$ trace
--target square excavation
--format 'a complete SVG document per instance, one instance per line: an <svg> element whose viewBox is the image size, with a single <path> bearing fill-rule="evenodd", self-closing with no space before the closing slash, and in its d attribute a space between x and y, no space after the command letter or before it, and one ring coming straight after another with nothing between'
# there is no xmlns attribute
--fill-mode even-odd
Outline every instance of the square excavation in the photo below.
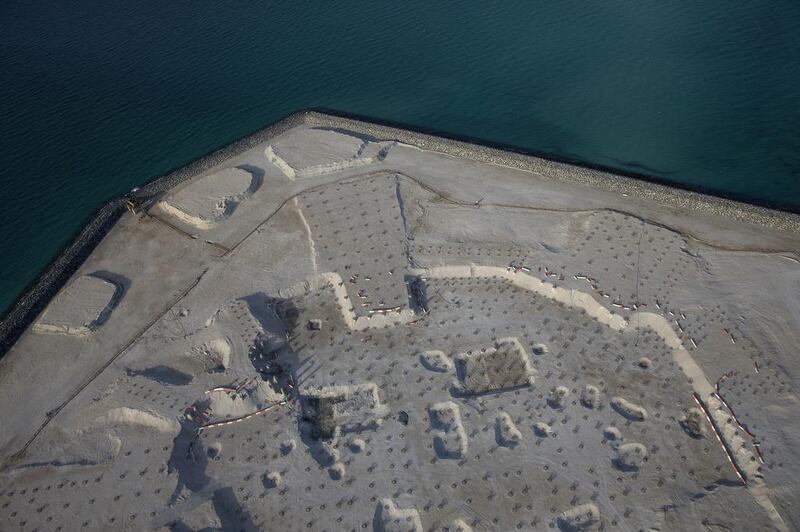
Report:
<svg viewBox="0 0 800 532"><path fill-rule="evenodd" d="M455 358L460 385L458 387L461 392L467 394L477 394L514 388L534 384L534 376L535 372L531 365L529 357L524 348L516 338L504 338L497 341L494 346L472 350L459 354Z"/></svg>
<svg viewBox="0 0 800 532"><path fill-rule="evenodd" d="M56 286L0 364L0 530L293 530L312 531L661 530L793 530L800 524L800 463L793 454L800 444L796 348L800 341L800 223L796 217L647 185L597 171L313 113L282 123L196 164L204 173L172 176L174 187L136 200L62 289Z"/></svg>

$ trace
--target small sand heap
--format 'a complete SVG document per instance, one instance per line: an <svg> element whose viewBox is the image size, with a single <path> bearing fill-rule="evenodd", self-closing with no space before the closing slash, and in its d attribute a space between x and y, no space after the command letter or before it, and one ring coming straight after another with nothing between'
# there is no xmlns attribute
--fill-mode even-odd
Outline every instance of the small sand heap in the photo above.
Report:
<svg viewBox="0 0 800 532"><path fill-rule="evenodd" d="M496 419L496 427L498 438L498 443L503 446L512 447L517 445L522 440L522 435L507 412L501 412Z"/></svg>
<svg viewBox="0 0 800 532"><path fill-rule="evenodd" d="M684 415L680 422L681 425L686 432L691 436L695 438L703 438L706 432L706 423L704 415L702 411L696 408L690 408Z"/></svg>
<svg viewBox="0 0 800 532"><path fill-rule="evenodd" d="M18 470L26 470L31 472L37 469L50 468L57 468L65 466L95 466L109 463L117 457L122 447L122 440L113 432L104 427L91 426L83 430L79 430L72 434L59 428L53 431L53 438L47 446L46 452L52 453L59 458L49 461L41 461L37 459L35 451L32 455L26 454L26 463L22 464Z"/></svg>
<svg viewBox="0 0 800 532"><path fill-rule="evenodd" d="M211 367L215 367L223 370L229 368L230 366L231 355L232 351L230 343L225 338L217 338L204 343L200 348L201 350L209 359Z"/></svg>
<svg viewBox="0 0 800 532"><path fill-rule="evenodd" d="M472 532L472 527L467 524L464 520L460 519L455 519L446 526L441 528L441 532Z"/></svg>
<svg viewBox="0 0 800 532"><path fill-rule="evenodd" d="M614 461L615 466L622 470L629 471L638 470L647 457L647 450L645 446L639 443L627 443L619 446L617 450L617 455Z"/></svg>
<svg viewBox="0 0 800 532"><path fill-rule="evenodd" d="M542 343L538 343L533 346L532 351L535 355L540 356L547 355L549 351L548 346Z"/></svg>
<svg viewBox="0 0 800 532"><path fill-rule="evenodd" d="M611 399L611 405L619 414L631 420L638 421L644 421L647 417L647 413L644 408L629 401L621 397L618 396Z"/></svg>
<svg viewBox="0 0 800 532"><path fill-rule="evenodd" d="M208 423L215 423L238 418L252 414L272 404L276 404L284 399L283 395L277 392L265 381L257 381L247 386L242 388L237 392L222 389L211 391L207 395L209 419Z"/></svg>
<svg viewBox="0 0 800 532"><path fill-rule="evenodd" d="M550 394L548 398L548 402L552 408L563 408L566 404L567 397L569 394L569 389L564 386L557 386L551 390Z"/></svg>
<svg viewBox="0 0 800 532"><path fill-rule="evenodd" d="M538 422L534 424L533 429L535 434L540 437L548 437L552 435L552 430L549 424L542 422Z"/></svg>
<svg viewBox="0 0 800 532"><path fill-rule="evenodd" d="M434 439L434 447L440 458L461 458L466 454L468 447L467 435L463 426L458 405L451 401L433 404L429 407L431 428Z"/></svg>
<svg viewBox="0 0 800 532"><path fill-rule="evenodd" d="M197 229L208 230L222 220L228 218L240 204L251 196L260 187L260 179L250 172L241 168L227 168L193 181L164 200L159 202L156 207L163 212L180 221Z"/></svg>
<svg viewBox="0 0 800 532"><path fill-rule="evenodd" d="M346 469L343 463L337 462L328 469L329 475L332 480L340 480L345 475Z"/></svg>
<svg viewBox="0 0 800 532"><path fill-rule="evenodd" d="M269 488L274 488L279 486L282 482L283 478L282 474L278 471L268 471L264 476L264 485Z"/></svg>
<svg viewBox="0 0 800 532"><path fill-rule="evenodd" d="M590 385L586 385L583 390L581 394L581 403L588 408L595 409L599 406L600 398L600 390L596 386Z"/></svg>
<svg viewBox="0 0 800 532"><path fill-rule="evenodd" d="M208 457L212 459L216 458L220 456L222 451L222 444L218 441L217 441L210 444L207 448L206 452Z"/></svg>
<svg viewBox="0 0 800 532"><path fill-rule="evenodd" d="M366 445L365 441L360 438L354 438L349 445L350 450L355 453L360 453L365 449Z"/></svg>

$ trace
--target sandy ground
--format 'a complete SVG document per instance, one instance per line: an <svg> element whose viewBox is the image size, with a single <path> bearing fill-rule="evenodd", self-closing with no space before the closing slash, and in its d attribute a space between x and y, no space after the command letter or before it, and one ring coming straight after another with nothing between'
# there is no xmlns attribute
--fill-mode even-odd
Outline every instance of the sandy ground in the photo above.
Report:
<svg viewBox="0 0 800 532"><path fill-rule="evenodd" d="M791 452L800 445L796 348L800 333L799 236L710 213L691 212L535 173L453 157L347 131L298 126L199 175L122 220L0 363L0 530L148 529L199 530L699 530L706 529L791 530L800 526L798 464Z"/></svg>

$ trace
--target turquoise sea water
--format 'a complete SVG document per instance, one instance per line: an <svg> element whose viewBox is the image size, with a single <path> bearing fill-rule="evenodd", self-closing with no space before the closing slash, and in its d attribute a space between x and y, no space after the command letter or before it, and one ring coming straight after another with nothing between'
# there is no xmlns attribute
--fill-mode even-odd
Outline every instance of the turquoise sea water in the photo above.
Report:
<svg viewBox="0 0 800 532"><path fill-rule="evenodd" d="M727 2L585 1L403 1L161 1L0 1L0 251L0 310L5 309L103 202L300 108L317 106L483 140L633 172L791 210L800 210L800 4L795 0L731 0Z"/></svg>

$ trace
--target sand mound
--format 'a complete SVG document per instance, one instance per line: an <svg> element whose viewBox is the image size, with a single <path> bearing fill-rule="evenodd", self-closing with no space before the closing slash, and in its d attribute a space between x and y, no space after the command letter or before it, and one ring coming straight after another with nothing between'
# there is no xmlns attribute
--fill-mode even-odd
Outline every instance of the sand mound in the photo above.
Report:
<svg viewBox="0 0 800 532"><path fill-rule="evenodd" d="M228 168L191 182L184 188L157 204L162 211L179 220L198 229L209 229L222 220L232 215L236 208L259 188L261 180L249 171L239 168Z"/></svg>
<svg viewBox="0 0 800 532"><path fill-rule="evenodd" d="M420 355L420 359L423 366L432 371L444 373L450 371L453 367L453 362L444 352L435 350L422 352Z"/></svg>
<svg viewBox="0 0 800 532"><path fill-rule="evenodd" d="M702 411L696 408L690 408L684 415L680 422L681 425L686 432L691 436L695 438L703 438L706 432L706 422L705 417Z"/></svg>
<svg viewBox="0 0 800 532"><path fill-rule="evenodd" d="M596 386L590 385L586 385L582 391L580 400L582 404L588 408L595 409L599 406L600 400L600 390Z"/></svg>
<svg viewBox="0 0 800 532"><path fill-rule="evenodd" d="M566 404L569 393L569 389L564 386L558 386L553 388L550 392L548 399L548 403L551 407L556 408L563 408Z"/></svg>
<svg viewBox="0 0 800 532"><path fill-rule="evenodd" d="M621 415L631 420L638 421L644 421L647 417L647 413L644 408L629 401L621 397L614 397L611 401L612 408Z"/></svg>
<svg viewBox="0 0 800 532"><path fill-rule="evenodd" d="M560 528L565 531L576 531L589 529L599 522L600 518L600 513L596 505L590 503L577 506L564 512L557 517L557 521Z"/></svg>
<svg viewBox="0 0 800 532"><path fill-rule="evenodd" d="M408 509L399 509L391 499L381 499L376 508L376 513L375 526L376 532L422 532L423 530L418 510L412 508Z"/></svg>
<svg viewBox="0 0 800 532"><path fill-rule="evenodd" d="M280 450L283 455L286 455L293 451L296 447L296 440L291 439L281 442L280 446Z"/></svg>
<svg viewBox="0 0 800 532"><path fill-rule="evenodd" d="M623 438L621 431L615 427L607 427L603 430L603 434L606 439L612 441L621 441Z"/></svg>
<svg viewBox="0 0 800 532"><path fill-rule="evenodd" d="M462 458L466 454L468 447L467 435L463 426L458 405L451 401L433 404L429 407L430 423L434 440L434 447L440 458Z"/></svg>
<svg viewBox="0 0 800 532"><path fill-rule="evenodd" d="M154 430L161 432L176 432L180 429L178 422L161 416L140 410L124 407L111 409L103 416L95 420L96 425L101 425L123 427L128 426L139 427Z"/></svg>
<svg viewBox="0 0 800 532"><path fill-rule="evenodd" d="M251 369L257 371L269 369L268 364L272 361L266 359L269 351L264 352L264 347L279 349L281 345L276 338L282 331L268 333L263 330L265 325L272 326L271 321L260 322L261 315L256 316L265 305L259 301L251 305L243 299L227 302L206 316L197 315L181 321L186 331L197 326L201 328L179 346L183 349L169 362L173 367L197 376L203 373L221 372L235 368L237 376L248 374L255 376Z"/></svg>
<svg viewBox="0 0 800 532"><path fill-rule="evenodd" d="M338 433L328 440L316 440L307 436L307 433L304 437L304 441L307 445L308 451L313 459L323 468L331 468L341 461L341 454L338 447L339 444Z"/></svg>
<svg viewBox="0 0 800 532"><path fill-rule="evenodd" d="M552 430L549 424L542 422L538 422L534 424L533 429L535 434L540 437L548 437L552 435Z"/></svg>
<svg viewBox="0 0 800 532"><path fill-rule="evenodd" d="M365 449L366 445L365 441L360 438L354 438L349 445L350 450L355 453L360 453Z"/></svg>
<svg viewBox="0 0 800 532"><path fill-rule="evenodd" d="M332 442L319 442L319 454L322 463L326 463L330 465L337 463L340 459L340 453L336 445Z"/></svg>
<svg viewBox="0 0 800 532"><path fill-rule="evenodd" d="M548 346L542 343L538 343L533 346L532 351L534 355L541 356L548 354L549 351Z"/></svg>
<svg viewBox="0 0 800 532"><path fill-rule="evenodd" d="M472 350L456 356L456 361L460 387L458 391L469 394L477 394L529 385L533 384L535 371L529 362L529 357L524 348L516 338L511 337L498 340L493 347Z"/></svg>
<svg viewBox="0 0 800 532"><path fill-rule="evenodd" d="M121 285L97 275L86 275L77 278L66 287L48 306L42 316L32 327L33 331L40 333L64 334L78 336L86 336L99 327L106 321L122 294L123 289Z"/></svg>
<svg viewBox="0 0 800 532"><path fill-rule="evenodd" d="M282 483L283 479L283 475L278 471L270 471L265 474L263 478L265 487L270 488L274 488L278 486Z"/></svg>
<svg viewBox="0 0 800 532"><path fill-rule="evenodd" d="M496 417L496 431L498 444L510 447L516 446L522 439L522 435L507 412L503 412Z"/></svg>
<svg viewBox="0 0 800 532"><path fill-rule="evenodd" d="M647 450L645 446L639 443L627 443L619 446L617 450L617 455L614 461L615 466L619 469L627 471L631 471L638 470L647 457Z"/></svg>

